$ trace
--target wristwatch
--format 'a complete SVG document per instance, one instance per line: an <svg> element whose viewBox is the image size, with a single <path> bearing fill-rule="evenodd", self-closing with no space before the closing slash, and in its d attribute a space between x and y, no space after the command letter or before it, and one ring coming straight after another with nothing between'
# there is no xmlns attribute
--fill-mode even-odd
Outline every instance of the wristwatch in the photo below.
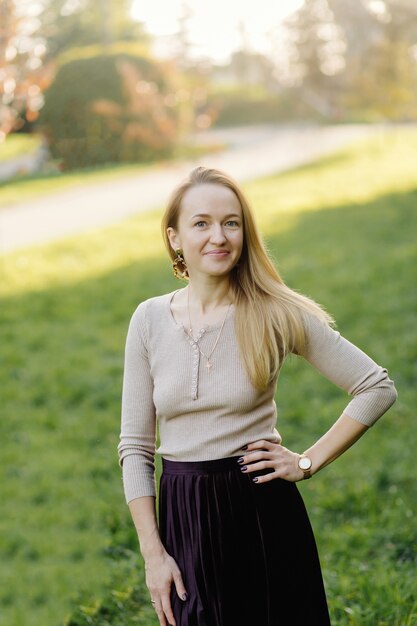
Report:
<svg viewBox="0 0 417 626"><path fill-rule="evenodd" d="M307 456L303 453L300 457L298 461L298 466L304 473L304 479L306 479L311 478L311 474L312 460Z"/></svg>

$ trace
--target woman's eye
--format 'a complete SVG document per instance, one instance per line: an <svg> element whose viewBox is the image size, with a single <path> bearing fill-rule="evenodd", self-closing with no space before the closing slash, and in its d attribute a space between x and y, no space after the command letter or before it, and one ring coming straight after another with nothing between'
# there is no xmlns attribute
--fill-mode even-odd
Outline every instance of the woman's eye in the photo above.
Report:
<svg viewBox="0 0 417 626"><path fill-rule="evenodd" d="M228 220L226 223L226 225L233 227L238 227L239 225L239 223L235 220ZM201 220L197 222L194 225L198 227L207 225L207 222L203 220Z"/></svg>

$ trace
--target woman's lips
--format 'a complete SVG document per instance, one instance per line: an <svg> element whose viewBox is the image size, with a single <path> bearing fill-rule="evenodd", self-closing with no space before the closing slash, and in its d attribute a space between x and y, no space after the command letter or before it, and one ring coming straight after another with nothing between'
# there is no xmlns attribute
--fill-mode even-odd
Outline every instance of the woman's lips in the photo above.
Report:
<svg viewBox="0 0 417 626"><path fill-rule="evenodd" d="M225 256L230 253L227 251L211 251L204 254L214 256Z"/></svg>

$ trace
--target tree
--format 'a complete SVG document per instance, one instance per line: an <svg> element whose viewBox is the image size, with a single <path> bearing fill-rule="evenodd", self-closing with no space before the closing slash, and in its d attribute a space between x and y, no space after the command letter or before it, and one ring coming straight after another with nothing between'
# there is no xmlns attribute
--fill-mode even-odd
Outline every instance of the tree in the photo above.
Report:
<svg viewBox="0 0 417 626"><path fill-rule="evenodd" d="M130 8L131 0L80 0L73 2L66 0L41 0L42 4L40 32L47 42L47 52L48 58L54 58L70 48L95 44L100 44L105 48L115 41L129 41L150 43L150 36L144 32L142 24L133 20L130 15Z"/></svg>
<svg viewBox="0 0 417 626"><path fill-rule="evenodd" d="M344 103L348 108L357 110L372 118L376 116L388 119L411 119L416 117L417 69L416 45L417 41L417 9L413 3L408 0L390 0L375 2L361 1L354 11L349 10L349 4L338 0L329 0L338 19L343 22L345 35L347 42Z"/></svg>
<svg viewBox="0 0 417 626"><path fill-rule="evenodd" d="M178 19L178 30L174 35L177 51L174 55L178 66L184 70L190 69L194 64L190 54L192 46L189 36L189 22L194 13L188 2L182 2L181 13Z"/></svg>
<svg viewBox="0 0 417 626"><path fill-rule="evenodd" d="M44 40L37 35L38 19L35 6L31 13L26 12L24 4L16 0L2 0L0 8L0 139L4 139L7 134L22 127L25 121L32 121L36 118L43 103L42 90L44 86L45 78L43 71L43 59L46 49Z"/></svg>
<svg viewBox="0 0 417 626"><path fill-rule="evenodd" d="M287 30L289 47L289 64L294 86L298 86L301 97L314 109L324 116L332 116L337 115L338 104L337 102L340 89L340 81L338 77L345 67L344 54L346 46L342 31L336 20L327 0L305 0L304 5L286 20L285 25Z"/></svg>
<svg viewBox="0 0 417 626"><path fill-rule="evenodd" d="M262 54L248 50L241 49L233 52L231 58L229 66L231 71L236 77L238 83L245 84L250 84L263 86L268 91L276 91L277 80L274 77L274 64L269 58Z"/></svg>
<svg viewBox="0 0 417 626"><path fill-rule="evenodd" d="M131 0L45 0L29 3L24 0L0 0L0 137L20 128L27 122L35 121L43 104L43 91L50 83L55 73L55 61L57 56L71 48L91 44L100 44L103 48L109 47L113 39L149 43L150 36L144 33L142 25L131 18L129 12Z"/></svg>
<svg viewBox="0 0 417 626"><path fill-rule="evenodd" d="M297 94L325 117L348 117L352 115L368 119L379 117L386 119L416 119L417 67L417 8L414 0L358 0L354 3L343 0L306 0L304 5L287 22L290 53L289 62L293 84L298 87Z"/></svg>

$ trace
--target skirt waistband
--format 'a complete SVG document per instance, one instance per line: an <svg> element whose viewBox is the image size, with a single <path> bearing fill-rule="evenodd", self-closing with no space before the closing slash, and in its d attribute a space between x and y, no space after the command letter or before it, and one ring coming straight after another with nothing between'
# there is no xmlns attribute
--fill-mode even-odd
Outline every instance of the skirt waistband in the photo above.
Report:
<svg viewBox="0 0 417 626"><path fill-rule="evenodd" d="M162 458L162 469L165 474L182 474L186 473L201 474L211 473L223 471L230 469L240 469L240 464L236 463L239 456L234 456L202 461L179 461L169 460L163 457Z"/></svg>

